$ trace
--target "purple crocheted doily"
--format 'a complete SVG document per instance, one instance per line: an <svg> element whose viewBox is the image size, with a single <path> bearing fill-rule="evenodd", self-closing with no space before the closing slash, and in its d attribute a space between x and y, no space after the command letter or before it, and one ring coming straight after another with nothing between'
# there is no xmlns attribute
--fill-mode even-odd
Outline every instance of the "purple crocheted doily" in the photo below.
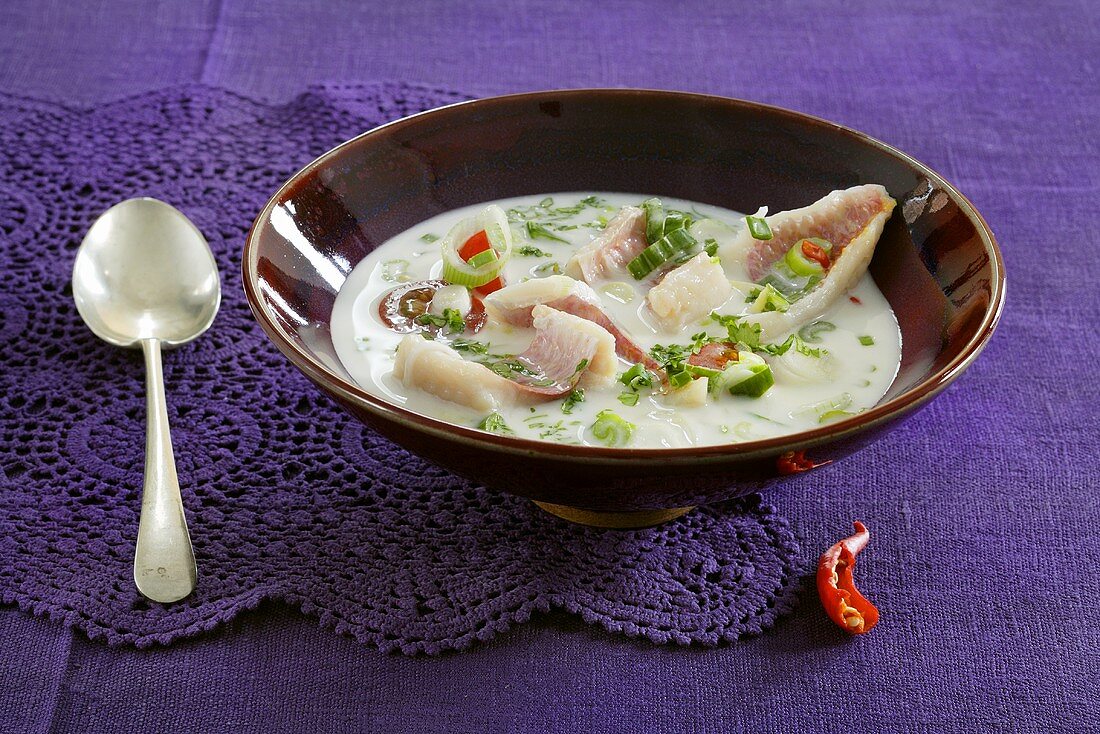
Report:
<svg viewBox="0 0 1100 734"><path fill-rule="evenodd" d="M611 631L662 642L711 644L764 630L791 607L798 584L797 544L785 521L755 496L694 512L657 529L606 532L567 524L514 497L492 492L419 460L352 420L312 388L267 341L249 313L237 277L245 232L271 192L295 170L336 143L390 119L462 98L448 91L394 84L315 88L286 104L264 104L206 87L171 89L85 110L0 96L0 547L0 601L63 621L109 643L164 644L214 628L268 598L287 601L338 630L385 650L434 653L487 639L538 611L563 608ZM144 433L143 370L139 355L102 344L81 324L68 285L75 250L94 217L119 200L141 195L160 197L188 214L208 238L222 272L224 301L210 333L164 358L176 457L200 573L198 591L182 603L163 605L145 602L133 587L131 567L140 491Z"/></svg>

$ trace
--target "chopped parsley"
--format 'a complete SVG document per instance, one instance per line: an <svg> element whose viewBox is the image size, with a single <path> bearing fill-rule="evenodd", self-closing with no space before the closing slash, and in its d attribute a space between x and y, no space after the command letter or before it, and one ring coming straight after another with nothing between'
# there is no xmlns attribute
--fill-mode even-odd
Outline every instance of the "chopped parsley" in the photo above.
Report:
<svg viewBox="0 0 1100 734"><path fill-rule="evenodd" d="M739 316L720 315L712 312L711 318L726 327L728 332L730 341L747 347L753 351L782 356L793 348L799 353L809 357L820 358L825 350L808 347L800 336L792 334L781 344L766 344L761 341L761 327L757 324L745 323Z"/></svg>
<svg viewBox="0 0 1100 734"><path fill-rule="evenodd" d="M416 318L417 324L434 326L441 329L445 329L451 333L460 333L465 330L465 321L461 313L457 309L445 308L442 315L438 315L427 313L423 313Z"/></svg>
<svg viewBox="0 0 1100 734"><path fill-rule="evenodd" d="M534 246L525 245L518 248L516 253L520 256L533 257L551 257L552 253L543 250Z"/></svg>
<svg viewBox="0 0 1100 734"><path fill-rule="evenodd" d="M487 354L490 346L489 344L470 339L462 338L456 338L450 344L453 350L475 354Z"/></svg>
<svg viewBox="0 0 1100 734"><path fill-rule="evenodd" d="M525 226L526 234L529 239L542 239L560 242L569 244L567 240L556 235L544 225L534 221L526 221Z"/></svg>
<svg viewBox="0 0 1100 734"><path fill-rule="evenodd" d="M561 405L561 412L565 414L571 414L577 405L585 401L585 393L583 388L576 388L566 396Z"/></svg>
<svg viewBox="0 0 1100 734"><path fill-rule="evenodd" d="M479 423L477 427L482 430L501 435L512 434L515 432L508 427L503 417L500 413L494 412L488 415Z"/></svg>

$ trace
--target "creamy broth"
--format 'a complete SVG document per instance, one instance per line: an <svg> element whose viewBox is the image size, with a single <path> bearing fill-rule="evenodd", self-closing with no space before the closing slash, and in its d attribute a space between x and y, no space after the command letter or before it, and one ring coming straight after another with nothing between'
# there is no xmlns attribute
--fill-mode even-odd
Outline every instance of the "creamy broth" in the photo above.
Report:
<svg viewBox="0 0 1100 734"><path fill-rule="evenodd" d="M806 348L820 350L818 358L790 350L784 356L762 355L773 371L775 384L759 397L726 394L712 395L703 406L684 407L658 389L638 390L637 404L624 404L619 396L630 390L618 380L601 389L585 388L583 403L552 400L536 404L501 405L496 411L515 436L573 444L604 445L591 431L600 411L611 411L634 426L628 445L635 448L683 447L738 442L807 430L873 406L885 394L896 374L901 352L901 336L895 316L868 273L814 321L826 321L836 328L811 330ZM622 206L638 206L646 195L584 192L520 197L475 205L435 216L383 243L353 269L337 296L331 322L332 341L343 365L358 384L383 400L455 424L477 428L487 413L446 401L414 387L407 387L393 375L396 348L405 335L393 332L378 316L379 302L396 286L407 282L441 278L442 266L439 241L459 221L496 204L508 211L515 247L502 272L506 285L561 272L572 254L593 239ZM726 335L726 327L710 318L689 323L677 333L662 330L646 302L647 286L624 272L610 281L592 284L611 320L646 351L658 344L691 344L693 334ZM663 198L664 206L710 219L704 234L717 244L721 265L733 286L730 297L714 309L718 314L745 314L750 291L758 286L750 282L744 265L726 254L725 247L745 225L742 213L687 201ZM479 332L459 335L487 346L490 355L520 354L532 341L534 330L490 321ZM545 214L567 207L579 208L575 214L556 217ZM485 355L458 352L468 359L485 359ZM528 218L547 229L525 227ZM620 374L632 363L619 359ZM576 206L587 198L596 205ZM786 335L768 341L780 343Z"/></svg>

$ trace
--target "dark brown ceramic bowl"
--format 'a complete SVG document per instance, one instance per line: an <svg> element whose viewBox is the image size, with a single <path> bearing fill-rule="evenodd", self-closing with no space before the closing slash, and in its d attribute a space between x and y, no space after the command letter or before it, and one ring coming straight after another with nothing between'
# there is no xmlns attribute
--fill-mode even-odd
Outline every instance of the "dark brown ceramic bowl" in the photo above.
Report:
<svg viewBox="0 0 1100 734"><path fill-rule="evenodd" d="M1005 290L1003 261L990 230L967 199L935 172L899 151L865 135L822 120L770 106L711 96L644 90L575 90L533 93L473 101L429 111L379 127L341 145L309 164L276 192L254 223L243 253L244 288L255 315L276 346L322 390L367 425L419 455L491 487L527 497L574 519L607 524L645 524L675 515L667 510L718 501L760 488L787 473L836 461L869 443L938 394L966 368L990 338L1002 308ZM798 434L728 445L678 449L619 449L570 446L493 435L429 418L388 403L359 388L342 369L331 344L328 325L334 298L347 273L376 246L411 226L446 210L505 197L566 191L616 191L680 197L746 212L765 202L775 211L805 205L830 191L863 183L882 183L899 203L880 240L870 270L898 316L903 336L901 371L879 405L851 418Z"/></svg>

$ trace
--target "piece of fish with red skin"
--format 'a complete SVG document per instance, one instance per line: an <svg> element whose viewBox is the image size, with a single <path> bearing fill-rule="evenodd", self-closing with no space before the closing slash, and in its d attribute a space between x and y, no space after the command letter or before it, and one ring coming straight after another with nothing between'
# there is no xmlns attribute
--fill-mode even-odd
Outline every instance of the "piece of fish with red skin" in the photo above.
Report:
<svg viewBox="0 0 1100 734"><path fill-rule="evenodd" d="M758 282L778 260L782 258L792 246L804 239L815 238L825 239L833 245L828 257L835 263L847 245L857 236L878 213L892 208L893 200L881 185L867 184L845 190L835 191L811 205L798 209L780 212L765 218L773 235L770 240L754 240L745 258L745 268L751 280ZM746 230L742 237L750 237Z"/></svg>
<svg viewBox="0 0 1100 734"><path fill-rule="evenodd" d="M727 342L712 342L703 346L698 353L692 354L687 361L689 365L719 370L723 370L729 363L738 360L738 349Z"/></svg>
<svg viewBox="0 0 1100 734"><path fill-rule="evenodd" d="M565 274L576 279L589 283L606 280L613 271L625 269L626 265L648 246L645 233L646 223L645 211L637 207L627 206L622 208L616 216L611 219L601 233L588 244L578 250L568 261L565 268Z"/></svg>
<svg viewBox="0 0 1100 734"><path fill-rule="evenodd" d="M591 321L544 305L533 307L533 325L536 330L536 337L525 351L512 359L538 377L519 373L510 378L524 389L529 389L532 393L555 397L563 396L572 390L583 380L587 385L598 386L610 383L614 378L617 366L613 336Z"/></svg>
<svg viewBox="0 0 1100 734"><path fill-rule="evenodd" d="M448 284L441 280L427 280L406 283L391 290L379 302L378 311L379 317L386 326L397 333L424 332L437 336L446 328L429 324L422 324L416 320L426 312L436 291ZM476 333L485 325L487 317L483 302L471 293L471 311L464 317L465 331Z"/></svg>
<svg viewBox="0 0 1100 734"><path fill-rule="evenodd" d="M603 310L601 301L595 291L585 283L562 275L558 275L508 286L487 298L487 305L493 317L517 326L530 327L532 323L532 310L539 305L544 305L592 322L610 333L615 340L616 350L619 356L632 363L640 362L653 371L663 374L658 364L620 329L612 321Z"/></svg>

